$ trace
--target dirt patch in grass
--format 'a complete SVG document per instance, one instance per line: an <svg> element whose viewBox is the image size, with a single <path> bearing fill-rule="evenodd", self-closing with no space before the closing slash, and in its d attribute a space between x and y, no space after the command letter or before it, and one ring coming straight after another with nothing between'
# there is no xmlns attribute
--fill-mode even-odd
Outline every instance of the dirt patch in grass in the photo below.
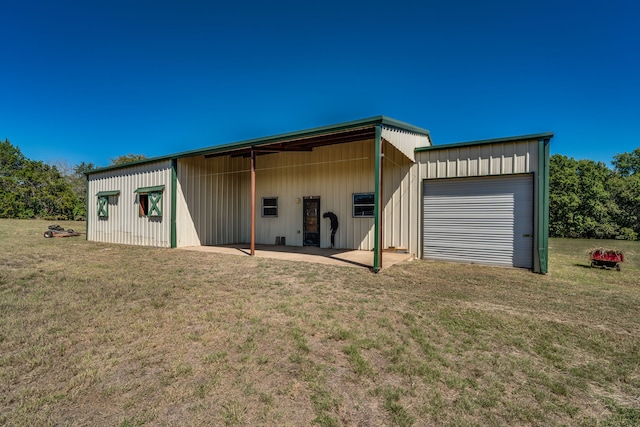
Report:
<svg viewBox="0 0 640 427"><path fill-rule="evenodd" d="M585 252L594 242L552 240L550 274L543 276L520 270L414 260L373 275L365 270L204 253L103 244L77 238L43 239L46 222L0 220L0 424L19 425L399 425L635 425L640 416L640 320L636 314L640 301L640 263L628 254L621 272L590 268ZM638 242L617 242L627 254L640 253ZM83 223L62 223L63 227L83 231Z"/></svg>

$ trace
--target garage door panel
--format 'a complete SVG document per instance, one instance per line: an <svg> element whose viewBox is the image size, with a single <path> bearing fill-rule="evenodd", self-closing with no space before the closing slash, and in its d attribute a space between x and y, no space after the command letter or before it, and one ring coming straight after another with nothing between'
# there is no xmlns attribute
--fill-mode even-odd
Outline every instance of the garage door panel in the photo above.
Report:
<svg viewBox="0 0 640 427"><path fill-rule="evenodd" d="M424 181L423 219L424 229L423 254L424 258L532 268L533 192L533 180L531 175L512 175L510 176L433 180Z"/></svg>
<svg viewBox="0 0 640 427"><path fill-rule="evenodd" d="M501 240L502 241L513 243L513 232L505 230L494 231L496 227L477 227L471 228L455 227L457 228L450 227L443 230L439 229L436 233L435 229L427 228L425 230L431 237L432 245L437 243L438 241L449 242L453 242L458 241L471 243L477 242L481 239ZM460 237L451 237L456 235ZM445 231L444 235L441 231Z"/></svg>

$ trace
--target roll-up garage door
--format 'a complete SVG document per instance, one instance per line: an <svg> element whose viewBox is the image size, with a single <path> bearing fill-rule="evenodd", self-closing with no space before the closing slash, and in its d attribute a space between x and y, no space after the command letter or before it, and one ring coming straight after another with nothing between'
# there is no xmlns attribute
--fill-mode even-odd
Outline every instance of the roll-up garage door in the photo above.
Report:
<svg viewBox="0 0 640 427"><path fill-rule="evenodd" d="M424 203L423 258L433 259L532 268L533 234L533 175L511 175L494 177L424 180Z"/></svg>

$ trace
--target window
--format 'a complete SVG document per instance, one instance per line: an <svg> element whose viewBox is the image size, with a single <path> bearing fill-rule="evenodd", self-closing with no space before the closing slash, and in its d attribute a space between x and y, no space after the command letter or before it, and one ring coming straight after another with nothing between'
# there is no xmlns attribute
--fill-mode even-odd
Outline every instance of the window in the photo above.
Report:
<svg viewBox="0 0 640 427"><path fill-rule="evenodd" d="M262 217L278 217L278 197L262 197Z"/></svg>
<svg viewBox="0 0 640 427"><path fill-rule="evenodd" d="M162 206L164 185L160 186L138 188L135 193L138 193L139 211L139 216L160 217L163 215Z"/></svg>
<svg viewBox="0 0 640 427"><path fill-rule="evenodd" d="M353 217L374 217L374 193L359 193L357 194L353 194Z"/></svg>
<svg viewBox="0 0 640 427"><path fill-rule="evenodd" d="M118 196L121 191L103 191L97 193L97 202L98 206L97 215L100 218L108 218L109 214L108 210L109 202L109 196Z"/></svg>

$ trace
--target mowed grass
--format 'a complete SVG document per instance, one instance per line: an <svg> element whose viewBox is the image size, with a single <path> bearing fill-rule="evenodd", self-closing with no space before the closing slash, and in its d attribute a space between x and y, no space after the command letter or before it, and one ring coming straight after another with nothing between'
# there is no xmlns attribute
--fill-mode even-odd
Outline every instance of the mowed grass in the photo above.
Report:
<svg viewBox="0 0 640 427"><path fill-rule="evenodd" d="M152 426L196 425L445 426L526 425L631 426L640 425L640 243L551 239L550 274L543 276L522 270L415 260L374 274L362 269L89 242L82 237L43 239L48 222L0 220L0 425L65 425ZM614 246L628 253L621 272L589 268L588 248ZM64 227L84 231L84 223L58 223Z"/></svg>

